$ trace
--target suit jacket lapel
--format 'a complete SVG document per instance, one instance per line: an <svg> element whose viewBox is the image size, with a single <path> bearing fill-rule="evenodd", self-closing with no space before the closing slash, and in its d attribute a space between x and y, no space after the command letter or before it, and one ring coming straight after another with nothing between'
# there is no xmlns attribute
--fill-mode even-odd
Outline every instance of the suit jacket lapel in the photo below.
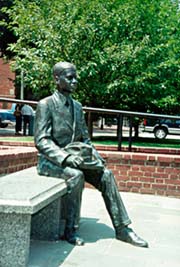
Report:
<svg viewBox="0 0 180 267"><path fill-rule="evenodd" d="M72 124L73 128L73 133L71 142L73 142L75 137L76 123L76 115L75 104L73 100L73 98L71 102L72 102L72 114L73 126Z"/></svg>
<svg viewBox="0 0 180 267"><path fill-rule="evenodd" d="M72 98L69 99L71 99L72 111L72 117L69 116L71 115L66 113L68 112L64 109L68 107L65 106L66 100L66 98L61 94L57 91L56 90L52 96L54 107L56 111L54 111L60 113L64 116L61 117L61 119L64 119L64 123L71 129L73 133L72 135L72 139L74 139L75 124L76 120L75 119L75 115L74 102Z"/></svg>

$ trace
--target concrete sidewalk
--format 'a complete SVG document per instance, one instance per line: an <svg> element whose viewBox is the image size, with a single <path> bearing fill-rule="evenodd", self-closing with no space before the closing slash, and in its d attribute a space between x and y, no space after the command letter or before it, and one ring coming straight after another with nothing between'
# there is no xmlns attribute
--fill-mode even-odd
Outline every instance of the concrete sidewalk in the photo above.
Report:
<svg viewBox="0 0 180 267"><path fill-rule="evenodd" d="M123 242L119 241L114 238L114 231L110 220L105 208L101 195L97 190L91 189L85 189L83 195L82 216L80 228L80 234L85 240L86 244L82 247L75 247L64 241L52 242L32 241L31 248L29 267L111 267L180 267L180 199L130 193L121 193L123 199L133 223L132 228L141 236L149 242L149 248L139 248Z"/></svg>

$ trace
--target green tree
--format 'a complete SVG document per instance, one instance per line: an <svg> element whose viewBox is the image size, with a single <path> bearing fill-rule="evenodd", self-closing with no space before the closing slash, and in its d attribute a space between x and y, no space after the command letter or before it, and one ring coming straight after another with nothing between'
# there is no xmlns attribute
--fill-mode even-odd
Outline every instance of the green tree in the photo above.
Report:
<svg viewBox="0 0 180 267"><path fill-rule="evenodd" d="M108 1L96 0L90 1L84 0L80 1L38 0L14 0L14 6L6 11L11 21L9 25L17 37L17 42L8 47L15 55L15 62L14 67L18 75L23 68L25 75L25 82L27 90L32 90L39 98L49 94L54 88L51 69L54 63L61 60L75 62L79 72L79 84L76 96L84 105L98 107L134 110L138 111L165 112L176 113L179 108L180 96L180 21L178 1L164 0L114 0Z"/></svg>
<svg viewBox="0 0 180 267"><path fill-rule="evenodd" d="M16 40L15 36L14 36L12 31L11 31L5 26L9 21L9 17L4 13L1 10L3 7L10 8L12 6L13 0L1 0L0 2L0 56L7 54L5 55L10 57L13 55L7 51L8 44L15 42Z"/></svg>

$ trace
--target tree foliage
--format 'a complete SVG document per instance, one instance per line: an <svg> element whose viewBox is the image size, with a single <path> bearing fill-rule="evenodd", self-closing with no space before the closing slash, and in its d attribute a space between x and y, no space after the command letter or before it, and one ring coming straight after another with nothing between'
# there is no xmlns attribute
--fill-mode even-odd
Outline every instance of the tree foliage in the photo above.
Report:
<svg viewBox="0 0 180 267"><path fill-rule="evenodd" d="M0 3L0 54L1 56L6 55L6 57L10 57L13 55L7 51L8 44L12 43L16 41L16 39L11 30L8 29L8 27L6 27L6 25L9 21L9 17L4 13L1 10L1 8L5 8L3 7L10 8L12 6L13 0L1 0Z"/></svg>
<svg viewBox="0 0 180 267"><path fill-rule="evenodd" d="M164 0L113 0L109 1L95 0L91 1L85 0L68 0L64 1L54 0L14 0L13 8L6 10L11 22L8 27L13 30L17 40L15 44L10 44L9 48L15 55L14 67L18 75L23 68L25 75L25 82L27 90L31 89L39 98L49 94L54 88L52 77L52 66L58 61L69 61L76 64L79 76L79 85L75 95L83 104L89 106L119 109L126 109L140 111L147 111L178 113L180 98L180 21L178 1Z"/></svg>

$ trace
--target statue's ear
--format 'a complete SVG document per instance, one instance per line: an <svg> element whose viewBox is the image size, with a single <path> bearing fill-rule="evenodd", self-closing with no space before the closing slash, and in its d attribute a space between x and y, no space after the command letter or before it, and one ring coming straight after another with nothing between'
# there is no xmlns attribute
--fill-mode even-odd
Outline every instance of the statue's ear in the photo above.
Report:
<svg viewBox="0 0 180 267"><path fill-rule="evenodd" d="M58 75L54 75L54 79L57 84L59 82L59 78Z"/></svg>

